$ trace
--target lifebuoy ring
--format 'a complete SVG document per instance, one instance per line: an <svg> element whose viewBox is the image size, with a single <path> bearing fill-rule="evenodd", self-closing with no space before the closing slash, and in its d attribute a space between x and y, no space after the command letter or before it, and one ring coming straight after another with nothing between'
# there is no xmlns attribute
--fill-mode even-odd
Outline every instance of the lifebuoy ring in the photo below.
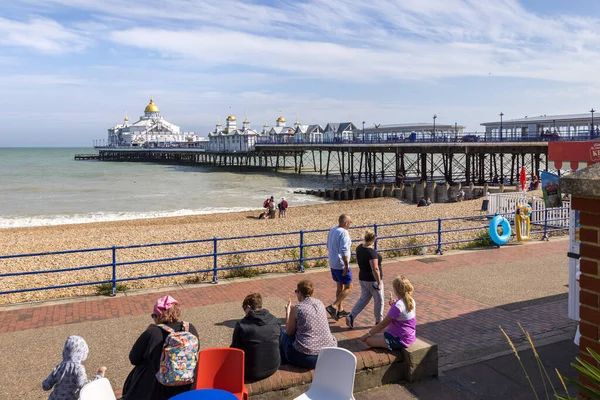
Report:
<svg viewBox="0 0 600 400"><path fill-rule="evenodd" d="M502 245L506 244L509 240L511 235L511 230L509 222L507 219L500 215L496 215L490 222L489 229L489 234L493 242L498 245ZM498 235L498 229L499 225L502 229L502 235Z"/></svg>

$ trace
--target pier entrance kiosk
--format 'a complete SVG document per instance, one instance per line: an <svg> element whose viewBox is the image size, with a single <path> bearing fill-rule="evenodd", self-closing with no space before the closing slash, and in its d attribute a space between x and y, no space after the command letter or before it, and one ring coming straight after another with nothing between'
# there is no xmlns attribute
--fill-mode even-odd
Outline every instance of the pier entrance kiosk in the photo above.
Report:
<svg viewBox="0 0 600 400"><path fill-rule="evenodd" d="M600 141L588 141L584 142L553 142L549 143L548 154L548 168L557 170L560 175L560 170L569 170L574 171L588 167L595 163L600 162ZM570 222L569 229L570 243L568 255L569 259L569 277L568 314L569 318L579 321L579 312L580 308L579 293L580 262L579 247L580 242L579 235L580 224L579 221L579 211L570 210ZM576 334L575 342L579 345L579 327Z"/></svg>

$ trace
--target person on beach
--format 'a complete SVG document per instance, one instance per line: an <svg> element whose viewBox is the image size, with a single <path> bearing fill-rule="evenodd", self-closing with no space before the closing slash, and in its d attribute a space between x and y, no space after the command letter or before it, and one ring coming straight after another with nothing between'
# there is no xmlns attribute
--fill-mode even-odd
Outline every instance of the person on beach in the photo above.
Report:
<svg viewBox="0 0 600 400"><path fill-rule="evenodd" d="M374 302L374 314L375 324L381 323L383 317L384 309L383 282L382 280L383 276L381 266L383 257L374 250L374 246L376 239L374 232L370 231L366 231L364 237L364 242L357 247L356 252L356 257L359 268L359 281L361 292L360 297L352 309L349 315L346 316L346 325L350 328L354 328L354 320L373 298Z"/></svg>
<svg viewBox="0 0 600 400"><path fill-rule="evenodd" d="M337 321L341 317L346 317L349 313L343 309L343 301L352 292L352 272L349 266L349 260L351 256L351 247L352 243L348 231L351 221L347 215L343 214L338 217L338 226L331 228L328 234L327 244L329 264L333 281L336 282L336 298L334 302L326 308L327 311L332 318Z"/></svg>
<svg viewBox="0 0 600 400"><path fill-rule="evenodd" d="M288 207L288 204L285 198L283 196L281 200L282 201L278 204L279 214L279 218L285 218L286 216L286 211Z"/></svg>
<svg viewBox="0 0 600 400"><path fill-rule="evenodd" d="M242 307L245 313L245 317L236 323L233 333L231 347L243 350L245 354L245 364L244 371L246 384L264 379L274 374L278 369L281 361L280 356L279 346L281 334L281 328L276 317L271 314L268 310L262 308L262 296L258 293L253 293L246 296L242 303Z"/></svg>
<svg viewBox="0 0 600 400"><path fill-rule="evenodd" d="M314 286L310 280L302 280L297 285L295 292L298 303L292 306L292 299L288 300L285 309L285 324L280 347L282 364L291 364L301 367L314 369L321 349L325 347L337 347L337 339L331 334L324 305L320 300L313 298Z"/></svg>
<svg viewBox="0 0 600 400"><path fill-rule="evenodd" d="M156 300L151 317L153 321L134 343L129 355L129 359L134 368L126 378L123 388L123 400L136 400L140 399L159 400L166 400L178 394L191 390L193 383L177 386L165 386L158 381L157 374L161 369L161 357L165 352L164 346L170 332L188 332L195 336L197 345L188 359L197 360L199 344L197 330L193 325L186 322L180 321L181 311L179 303L172 297L167 295Z"/></svg>
<svg viewBox="0 0 600 400"><path fill-rule="evenodd" d="M426 202L426 206L431 206L432 204L431 198L428 197Z"/></svg>
<svg viewBox="0 0 600 400"><path fill-rule="evenodd" d="M393 297L391 292L389 301L390 309L386 317L378 324L369 330L361 339L370 347L386 348L390 350L399 350L409 347L416 339L416 303L412 296L414 289L409 280L405 277L401 275L394 279L393 286L396 298Z"/></svg>
<svg viewBox="0 0 600 400"><path fill-rule="evenodd" d="M62 362L57 365L49 376L42 382L42 389L45 391L53 390L48 399L51 400L78 400L81 388L88 383L105 376L106 367L99 368L95 377L90 380L87 379L85 368L82 364L87 358L89 350L87 343L81 336L69 336L66 341L62 353Z"/></svg>
<svg viewBox="0 0 600 400"><path fill-rule="evenodd" d="M418 203L417 206L418 207L422 207L427 206L427 203L424 197L421 197L421 198Z"/></svg>
<svg viewBox="0 0 600 400"><path fill-rule="evenodd" d="M275 219L276 211L277 208L273 197L271 197L271 201L270 201L268 209L269 215L269 219Z"/></svg>

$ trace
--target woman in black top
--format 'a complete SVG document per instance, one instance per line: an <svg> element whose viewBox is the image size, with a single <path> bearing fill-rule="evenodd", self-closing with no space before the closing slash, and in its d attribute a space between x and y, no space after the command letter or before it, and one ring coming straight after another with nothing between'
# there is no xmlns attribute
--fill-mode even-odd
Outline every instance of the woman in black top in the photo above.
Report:
<svg viewBox="0 0 600 400"><path fill-rule="evenodd" d="M364 238L364 242L357 247L356 252L356 257L359 267L359 279L361 290L361 295L348 316L346 316L346 325L352 329L354 326L354 320L358 315L368 304L373 297L374 301L374 312L375 324L378 324L383 318L384 305L383 298L383 294L382 269L381 270L382 257L374 249L374 245L376 238L375 234L371 231L366 231Z"/></svg>
<svg viewBox="0 0 600 400"><path fill-rule="evenodd" d="M178 302L170 296L165 296L157 301L151 316L154 321L139 337L130 351L129 358L134 367L126 379L123 388L123 400L166 400L178 394L191 390L193 384L178 386L165 386L159 383L156 377L160 364L160 359L163 352L163 345L169 333L155 325L165 324L177 332L182 329L183 323L180 319L181 310ZM189 330L193 335L198 336L197 329L189 323Z"/></svg>

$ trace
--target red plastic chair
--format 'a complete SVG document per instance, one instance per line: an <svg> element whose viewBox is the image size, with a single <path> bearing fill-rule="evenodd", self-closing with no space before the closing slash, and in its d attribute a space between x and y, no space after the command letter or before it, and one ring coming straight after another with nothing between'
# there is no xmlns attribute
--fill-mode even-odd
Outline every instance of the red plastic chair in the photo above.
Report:
<svg viewBox="0 0 600 400"><path fill-rule="evenodd" d="M199 352L195 389L219 389L227 391L233 394L240 400L248 400L248 391L244 383L244 353L241 349L227 348L212 348L203 350Z"/></svg>

